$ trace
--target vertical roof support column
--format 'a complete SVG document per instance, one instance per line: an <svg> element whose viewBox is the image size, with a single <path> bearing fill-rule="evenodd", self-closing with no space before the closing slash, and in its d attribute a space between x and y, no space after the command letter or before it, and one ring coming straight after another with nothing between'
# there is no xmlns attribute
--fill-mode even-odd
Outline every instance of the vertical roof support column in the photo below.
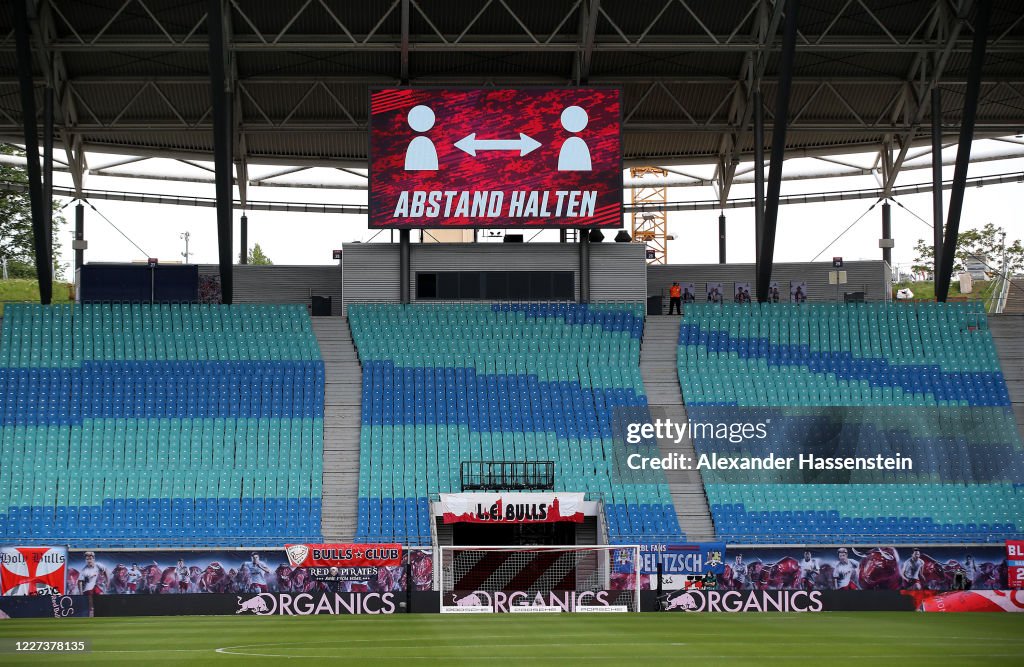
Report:
<svg viewBox="0 0 1024 667"><path fill-rule="evenodd" d="M51 204L45 200L39 157L39 140L36 122L36 110L29 20L26 0L12 1L17 67L25 141L36 268L41 303L50 305L52 298L52 278L53 270L51 261L46 209Z"/></svg>
<svg viewBox="0 0 1024 667"><path fill-rule="evenodd" d="M216 205L219 269L221 281L222 303L229 304L233 302L233 158L232 136L234 132L232 94L226 75L228 68L228 51L224 31L224 14L227 10L222 0L209 0L207 24L209 37L209 67L210 71L215 175Z"/></svg>
<svg viewBox="0 0 1024 667"><path fill-rule="evenodd" d="M978 0L976 4L977 10L973 24L974 36L968 70L963 113L949 207L949 215L946 226L940 271L936 278L936 300L945 303L948 294L958 238L959 225L961 216L980 91L980 87L990 20L992 0Z"/></svg>
<svg viewBox="0 0 1024 667"><path fill-rule="evenodd" d="M590 302L590 230L582 227L579 231L579 275L580 273L579 299L580 303L586 304Z"/></svg>
<svg viewBox="0 0 1024 667"><path fill-rule="evenodd" d="M53 241L53 206L52 202L53 182L54 111L54 90L53 86L47 86L44 93L44 111L43 158L43 187L44 217L47 254L47 264L52 274L53 268L53 259L52 255Z"/></svg>
<svg viewBox="0 0 1024 667"><path fill-rule="evenodd" d="M760 258L762 250L764 225L764 185L765 181L764 158L764 120L762 96L759 86L753 90L754 117L755 205L755 293L760 294L761 275L760 268Z"/></svg>
<svg viewBox="0 0 1024 667"><path fill-rule="evenodd" d="M399 284L400 301L403 305L411 303L410 289L411 273L411 233L409 229L401 229L399 232Z"/></svg>
<svg viewBox="0 0 1024 667"><path fill-rule="evenodd" d="M783 33L779 71L771 154L763 228L757 263L757 297L759 302L768 301L768 290L771 279L778 214L782 171L785 152L789 102L793 73L797 32L797 16L800 0L786 0Z"/></svg>
<svg viewBox="0 0 1024 667"><path fill-rule="evenodd" d="M727 243L726 230L726 217L722 211L719 216L718 220L719 226L719 264L726 264Z"/></svg>
<svg viewBox="0 0 1024 667"><path fill-rule="evenodd" d="M937 86L931 90L931 128L932 162L933 237L934 276L936 280L941 268L941 261L943 241L943 205L942 182L942 165L941 92Z"/></svg>

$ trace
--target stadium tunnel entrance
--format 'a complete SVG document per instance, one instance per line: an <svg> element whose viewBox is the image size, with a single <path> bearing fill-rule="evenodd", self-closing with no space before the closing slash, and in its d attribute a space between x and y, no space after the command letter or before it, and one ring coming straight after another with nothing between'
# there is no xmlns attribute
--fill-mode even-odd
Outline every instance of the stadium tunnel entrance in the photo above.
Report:
<svg viewBox="0 0 1024 667"><path fill-rule="evenodd" d="M593 515L587 515L581 523L563 522L544 524L506 524L502 525L461 523L453 523L445 524L439 516L435 520L435 532L438 546L577 546L595 545L599 543L597 517Z"/></svg>
<svg viewBox="0 0 1024 667"><path fill-rule="evenodd" d="M554 523L526 524L485 524L459 523L452 526L452 545L457 546L529 546L533 545L556 546L568 546L577 544L577 524L570 522L558 522Z"/></svg>

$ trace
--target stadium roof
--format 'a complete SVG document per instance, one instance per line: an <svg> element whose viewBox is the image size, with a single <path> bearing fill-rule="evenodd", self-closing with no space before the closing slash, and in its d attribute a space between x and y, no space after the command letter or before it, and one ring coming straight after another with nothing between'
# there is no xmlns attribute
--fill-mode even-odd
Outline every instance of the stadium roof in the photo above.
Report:
<svg viewBox="0 0 1024 667"><path fill-rule="evenodd" d="M396 85L614 85L624 90L624 157L628 164L734 164L752 154L752 91L760 81L767 129L770 138L779 55L781 6L770 0L575 0L387 1L279 0L272 2L224 1L235 118L235 163L243 170L247 164L365 167L368 87ZM80 188L84 151L209 160L213 142L205 0L30 0L38 109L43 109L43 88L54 87L57 143L64 148ZM934 85L942 91L943 121L952 136L960 121L972 33L968 2L917 0L807 0L801 4L787 143L789 156L846 153L927 143L929 94ZM998 0L994 6L975 135L1004 136L1024 132L1024 1ZM0 19L0 140L23 142L11 9L5 2Z"/></svg>

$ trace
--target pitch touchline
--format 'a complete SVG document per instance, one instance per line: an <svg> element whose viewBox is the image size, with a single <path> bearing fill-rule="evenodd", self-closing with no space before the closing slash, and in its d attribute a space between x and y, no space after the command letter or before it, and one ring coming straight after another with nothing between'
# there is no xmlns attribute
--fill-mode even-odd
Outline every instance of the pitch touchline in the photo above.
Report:
<svg viewBox="0 0 1024 667"><path fill-rule="evenodd" d="M313 659L321 660L333 657L344 658L349 656L312 656L271 653L257 653L235 652L217 648L217 653L247 657L263 657ZM551 654L537 655L520 655L512 656L504 655L473 655L477 659L512 661L550 659ZM797 660L819 660L833 658L832 654L820 655L763 654L757 654L758 658ZM990 653L960 653L954 654L944 653L943 658L987 658L1018 657L1017 653L1008 654ZM751 654L699 653L687 653L689 658L700 658L751 659ZM622 660L621 656L612 656L601 654L577 656L559 656L559 661L600 660ZM437 660L447 656L441 655L428 656L379 656L382 660ZM906 654L871 654L869 655L848 655L847 658L905 658ZM643 654L643 658L679 658L679 653L665 654ZM589 644L593 646L608 646L624 644ZM566 644L563 646L580 646L577 644ZM464 657L463 653L456 657ZM434 648L426 646L421 648Z"/></svg>

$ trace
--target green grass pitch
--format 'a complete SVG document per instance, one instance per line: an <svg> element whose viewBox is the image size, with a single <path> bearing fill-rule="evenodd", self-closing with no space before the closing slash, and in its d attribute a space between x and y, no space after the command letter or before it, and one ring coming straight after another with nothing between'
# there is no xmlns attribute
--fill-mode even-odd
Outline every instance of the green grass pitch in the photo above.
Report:
<svg viewBox="0 0 1024 667"><path fill-rule="evenodd" d="M921 665L1024 665L1024 614L814 613L723 614L535 615L442 616L438 615L270 617L162 617L14 620L0 622L1 639L91 640L91 653L50 655L0 654L0 665L33 664L201 665L226 662L279 665L282 660L307 659L350 665L572 665L673 665L691 661L703 665L813 665L868 660L866 664Z"/></svg>

